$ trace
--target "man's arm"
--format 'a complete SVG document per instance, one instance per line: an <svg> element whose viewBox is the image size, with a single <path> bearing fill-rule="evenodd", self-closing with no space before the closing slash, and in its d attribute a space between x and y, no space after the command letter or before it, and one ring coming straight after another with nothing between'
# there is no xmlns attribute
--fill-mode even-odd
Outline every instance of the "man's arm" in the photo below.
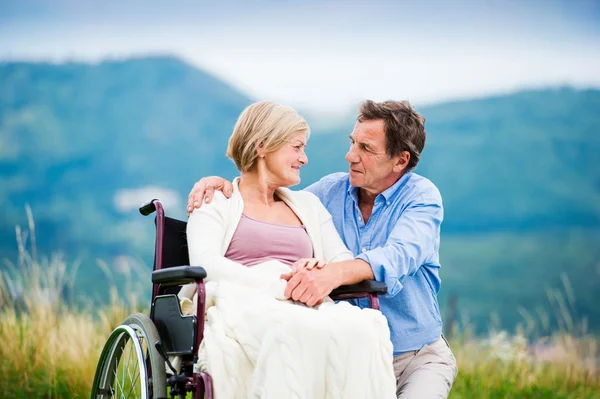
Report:
<svg viewBox="0 0 600 399"><path fill-rule="evenodd" d="M195 183L188 196L187 211L188 218L194 210L200 208L203 203L210 203L213 198L215 190L222 191L227 198L229 198L233 191L233 187L232 183L218 176L209 176L201 179ZM321 199L320 195L322 195L322 185L319 181L304 189L311 192Z"/></svg>
<svg viewBox="0 0 600 399"><path fill-rule="evenodd" d="M233 191L233 187L232 183L218 176L212 176L203 178L195 183L188 196L187 211L188 217L190 216L194 209L200 208L203 203L211 203L215 190L222 191L227 198L229 198ZM303 189L313 193L323 202L326 194L324 178ZM325 177L332 176L333 175L329 175Z"/></svg>
<svg viewBox="0 0 600 399"><path fill-rule="evenodd" d="M402 284L406 276L415 274L420 267L437 249L440 227L443 217L442 199L438 197L413 201L403 213L397 222L383 247L379 247L361 254L353 260L329 264L321 269L301 270L289 278L285 294L289 297L309 304L318 303L334 289L342 285L354 284L369 279L385 282L388 288L388 296L395 296L402 288ZM310 297L310 302L302 301Z"/></svg>
<svg viewBox="0 0 600 399"><path fill-rule="evenodd" d="M415 274L419 269L438 249L439 242L440 226L443 219L443 209L440 196L431 198L420 198L412 202L404 211L391 232L384 246L367 251L358 255L356 259L361 259L368 263L372 269L375 280L387 283L388 296L394 296L402 289L405 278Z"/></svg>

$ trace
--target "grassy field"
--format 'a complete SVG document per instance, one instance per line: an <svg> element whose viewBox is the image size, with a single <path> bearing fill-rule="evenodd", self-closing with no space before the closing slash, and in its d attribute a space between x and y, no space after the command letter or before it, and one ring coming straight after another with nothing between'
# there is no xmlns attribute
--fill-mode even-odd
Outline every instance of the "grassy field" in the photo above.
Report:
<svg viewBox="0 0 600 399"><path fill-rule="evenodd" d="M111 330L130 314L139 311L148 311L140 286L148 285L148 276L130 278L120 286L127 287L127 295L119 294L116 283L108 286L111 300L107 305L95 306L91 303L74 305L62 300L64 288L73 285L75 268L69 268L60 257L39 260L25 251L20 242L21 254L19 261L0 274L0 398L67 398L88 397L98 357L105 341ZM600 380L598 339L579 330L574 334L564 333L527 340L518 335L509 335L503 332L491 332L484 338L470 336L468 327L458 327L451 341L459 366L459 373L450 398L600 398ZM112 275L110 269L103 265L108 276Z"/></svg>

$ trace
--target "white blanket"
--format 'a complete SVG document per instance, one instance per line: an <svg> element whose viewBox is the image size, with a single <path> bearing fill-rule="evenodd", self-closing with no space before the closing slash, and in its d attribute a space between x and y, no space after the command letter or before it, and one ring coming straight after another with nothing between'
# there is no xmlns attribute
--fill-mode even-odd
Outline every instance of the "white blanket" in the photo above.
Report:
<svg viewBox="0 0 600 399"><path fill-rule="evenodd" d="M276 261L269 261L250 268L241 266L228 268L204 266L209 277L206 284L206 320L203 341L199 350L199 366L213 377L215 397L219 399L273 398L282 399L289 398L308 399L331 398L372 398L376 399L395 398L396 385L393 369L393 351L386 319L379 311L358 308L347 303L335 303L329 299L315 309L286 299L283 294L286 282L278 277L290 267ZM184 314L195 314L196 296L192 298L179 295Z"/></svg>

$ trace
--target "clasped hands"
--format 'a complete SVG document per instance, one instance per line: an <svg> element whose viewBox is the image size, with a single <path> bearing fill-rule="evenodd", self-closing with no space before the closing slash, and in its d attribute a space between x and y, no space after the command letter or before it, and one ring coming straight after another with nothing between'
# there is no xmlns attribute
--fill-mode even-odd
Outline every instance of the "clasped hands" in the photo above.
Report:
<svg viewBox="0 0 600 399"><path fill-rule="evenodd" d="M291 269L288 273L282 274L281 278L288 281L285 291L285 296L295 301L304 302L308 307L313 307L322 303L325 297L327 297L336 286L334 277L336 270L335 266L324 267L328 264L325 261L313 258L303 258L292 264Z"/></svg>

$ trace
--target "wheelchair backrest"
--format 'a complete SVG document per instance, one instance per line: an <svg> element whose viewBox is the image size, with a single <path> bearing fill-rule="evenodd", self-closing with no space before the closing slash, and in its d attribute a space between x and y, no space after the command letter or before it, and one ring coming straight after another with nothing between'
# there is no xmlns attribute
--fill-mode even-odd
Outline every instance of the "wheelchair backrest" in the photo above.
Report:
<svg viewBox="0 0 600 399"><path fill-rule="evenodd" d="M168 217L164 217L164 230L162 254L162 268L167 268L175 266L180 266L189 265L189 259L186 230L187 222Z"/></svg>
<svg viewBox="0 0 600 399"><path fill-rule="evenodd" d="M162 243L162 248L155 248L155 254L158 249L162 254L162 262L161 269L177 266L182 266L189 265L189 259L186 230L187 222L165 216L164 219ZM180 291L180 286L170 286L168 287L163 287L162 293L167 294L176 294ZM157 270L158 266L156 263L156 257L155 255L154 270ZM155 223L159 222L160 218L157 216ZM155 245L159 245L157 239ZM158 227L156 233L158 236Z"/></svg>

